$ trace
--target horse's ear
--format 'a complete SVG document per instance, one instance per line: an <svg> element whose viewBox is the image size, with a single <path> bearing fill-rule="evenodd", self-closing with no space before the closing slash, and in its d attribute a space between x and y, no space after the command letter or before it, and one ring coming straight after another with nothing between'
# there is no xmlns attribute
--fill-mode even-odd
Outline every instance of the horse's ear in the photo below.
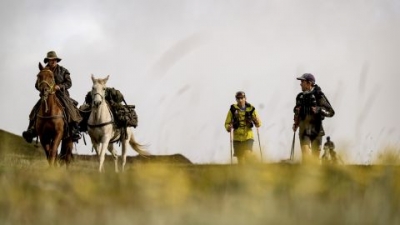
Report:
<svg viewBox="0 0 400 225"><path fill-rule="evenodd" d="M108 76L105 78L104 79L105 84L108 80L110 75L106 75Z"/></svg>
<svg viewBox="0 0 400 225"><path fill-rule="evenodd" d="M94 84L95 82L95 78L93 74L91 74L91 78L93 82Z"/></svg>
<svg viewBox="0 0 400 225"><path fill-rule="evenodd" d="M44 67L43 66L40 61L38 65L40 71L43 70Z"/></svg>

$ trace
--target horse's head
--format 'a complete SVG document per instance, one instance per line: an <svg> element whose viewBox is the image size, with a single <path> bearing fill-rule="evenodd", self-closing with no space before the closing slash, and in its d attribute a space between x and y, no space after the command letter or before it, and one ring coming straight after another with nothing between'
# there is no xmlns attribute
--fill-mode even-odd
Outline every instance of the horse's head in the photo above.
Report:
<svg viewBox="0 0 400 225"><path fill-rule="evenodd" d="M38 89L40 92L41 96L47 97L49 94L53 94L55 91L55 81L53 72L47 67L43 67L43 66L39 61L39 72L37 75L37 85Z"/></svg>
<svg viewBox="0 0 400 225"><path fill-rule="evenodd" d="M92 77L93 84L91 93L92 95L92 106L97 107L102 103L105 97L106 85L107 80L108 82L109 75L105 78L101 79L101 78L96 79L92 73L91 79Z"/></svg>

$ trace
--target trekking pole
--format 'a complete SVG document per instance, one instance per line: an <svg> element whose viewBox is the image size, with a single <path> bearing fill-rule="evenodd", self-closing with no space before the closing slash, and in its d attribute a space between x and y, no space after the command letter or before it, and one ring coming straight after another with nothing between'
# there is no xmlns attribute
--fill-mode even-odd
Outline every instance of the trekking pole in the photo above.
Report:
<svg viewBox="0 0 400 225"><path fill-rule="evenodd" d="M257 132L259 147L260 151L261 163L263 162L263 158L261 146L260 139L259 130L257 126L256 130L257 128Z"/></svg>
<svg viewBox="0 0 400 225"><path fill-rule="evenodd" d="M293 161L294 159L294 154L295 142L295 138L296 130L295 132L294 130L292 143L290 157L290 161Z"/></svg>
<svg viewBox="0 0 400 225"><path fill-rule="evenodd" d="M233 153L233 135L232 130L231 128L229 134L230 132L230 156L231 164L233 164L233 158L232 160L233 155L232 157Z"/></svg>

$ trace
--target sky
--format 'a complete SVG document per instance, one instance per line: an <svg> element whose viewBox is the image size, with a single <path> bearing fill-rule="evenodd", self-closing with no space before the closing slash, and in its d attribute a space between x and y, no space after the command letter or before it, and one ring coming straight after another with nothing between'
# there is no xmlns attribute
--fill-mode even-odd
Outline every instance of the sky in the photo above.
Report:
<svg viewBox="0 0 400 225"><path fill-rule="evenodd" d="M70 95L81 104L92 85L91 74L98 78L109 76L108 86L118 89L123 93L127 102L136 106L140 124L134 131L137 141L146 145L150 153L160 155L180 153L195 163L230 163L230 138L224 127L224 122L231 104L235 103L235 91L246 91L247 101L255 106L263 123L255 140L254 151L258 155L261 151L265 162L276 162L289 157L293 134L292 128L295 97L301 90L297 77L307 72L315 75L316 81L330 101L336 112L335 116L324 120L325 131L335 143L338 151L349 163L368 164L391 148L399 149L400 143L399 113L400 53L400 1L394 0L349 1L287 0L222 1L208 0L167 1L155 0L106 0L56 1L5 0L0 2L0 24L2 28L0 39L0 104L0 129L20 135L27 127L30 110L39 98L34 85L39 64L51 49L63 60L59 63L70 71L73 84ZM79 154L92 154L89 138L86 134L87 146L81 140L74 151ZM297 139L295 157L300 158L300 148Z"/></svg>

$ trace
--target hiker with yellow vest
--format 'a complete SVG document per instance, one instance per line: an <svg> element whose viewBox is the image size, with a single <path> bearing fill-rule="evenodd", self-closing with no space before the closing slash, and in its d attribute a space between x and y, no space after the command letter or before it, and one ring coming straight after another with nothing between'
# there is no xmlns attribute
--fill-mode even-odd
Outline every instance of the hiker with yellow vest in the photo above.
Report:
<svg viewBox="0 0 400 225"><path fill-rule="evenodd" d="M252 130L253 126L257 127L257 128L261 126L261 121L256 110L251 104L246 101L246 94L242 91L240 91L235 94L237 104L232 104L226 118L225 125L225 129L229 132L233 133L233 146L234 152L233 156L237 157L238 163L243 164L251 162L253 157L252 155L252 151L254 140L254 135ZM231 137L232 140L232 134Z"/></svg>

